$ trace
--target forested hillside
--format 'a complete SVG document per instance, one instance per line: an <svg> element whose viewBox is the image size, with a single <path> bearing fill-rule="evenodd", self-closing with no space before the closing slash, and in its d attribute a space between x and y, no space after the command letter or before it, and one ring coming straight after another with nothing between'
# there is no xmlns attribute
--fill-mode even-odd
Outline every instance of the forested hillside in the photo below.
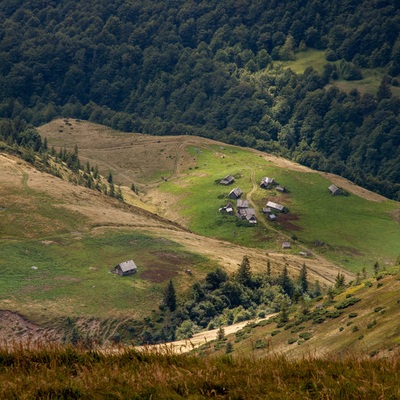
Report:
<svg viewBox="0 0 400 400"><path fill-rule="evenodd" d="M395 199L400 200L400 99L392 94L399 84L400 62L400 7L397 0L290 1L210 0L206 1L172 0L133 0L43 1L1 0L0 8L0 117L24 120L37 126L59 115L92 120L121 130L157 134L194 134L284 155L311 167L343 175L361 185ZM375 94L354 90L342 92L334 85L337 79L362 80L365 68L378 70L383 79ZM325 52L326 64L321 71L309 67L301 74L296 74L282 64L308 49L318 49Z"/></svg>

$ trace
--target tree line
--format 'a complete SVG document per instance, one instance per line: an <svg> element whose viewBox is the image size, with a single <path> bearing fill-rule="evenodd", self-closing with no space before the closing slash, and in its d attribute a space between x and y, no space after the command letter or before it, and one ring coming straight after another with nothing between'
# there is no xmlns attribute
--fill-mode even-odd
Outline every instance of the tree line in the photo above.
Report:
<svg viewBox="0 0 400 400"><path fill-rule="evenodd" d="M399 174L399 99L392 95L393 85L400 85L396 77L400 71L400 15L397 0L375 0L335 2L325 0L277 2L217 0L203 2L193 1L117 0L112 2L100 1L21 2L3 0L0 8L0 117L23 120L37 126L59 116L87 119L125 131L162 135L177 134L193 134L281 154L311 167L340 174L370 189L395 199L400 199ZM337 79L357 80L362 78L361 68L382 68L386 73L376 94L344 93L332 87ZM310 67L301 75L282 67L280 61L294 59L296 52L311 48L325 50L326 64L321 74Z"/></svg>
<svg viewBox="0 0 400 400"><path fill-rule="evenodd" d="M150 317L146 317L142 323L138 325L132 338L138 343L161 343L170 341L190 338L196 332L207 328L211 329L259 317L264 317L268 314L278 312L282 321L286 320L289 307L294 304L301 304L304 309L313 298L319 297L322 293L322 289L318 281L310 284L307 273L307 265L303 265L297 277L290 277L288 270L288 265L284 265L277 276L271 276L271 263L269 260L264 273L256 274L252 272L248 256L244 256L240 265L235 273L229 276L222 268L218 268L208 273L204 280L195 282L186 293L178 295L171 280L167 285L158 311Z"/></svg>

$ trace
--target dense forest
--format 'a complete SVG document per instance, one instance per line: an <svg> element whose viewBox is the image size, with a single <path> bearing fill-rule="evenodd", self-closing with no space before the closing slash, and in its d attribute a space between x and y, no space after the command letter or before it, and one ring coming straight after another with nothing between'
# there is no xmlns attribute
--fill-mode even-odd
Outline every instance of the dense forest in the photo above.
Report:
<svg viewBox="0 0 400 400"><path fill-rule="evenodd" d="M193 134L280 154L312 167L342 175L361 185L400 201L400 99L392 95L392 88L399 85L400 61L400 6L397 0L313 0L264 1L258 0L166 0L162 2L153 0L90 0L83 2L75 0L34 0L26 3L21 0L1 0L0 8L0 118L8 118L37 126L59 116L81 118L105 124L121 130L161 135L178 134ZM386 73L376 93L342 92L334 84L336 79L362 80L362 68L378 68ZM281 61L294 59L297 53L310 48L325 51L326 64L321 73L308 67L303 74L297 74L282 66Z"/></svg>

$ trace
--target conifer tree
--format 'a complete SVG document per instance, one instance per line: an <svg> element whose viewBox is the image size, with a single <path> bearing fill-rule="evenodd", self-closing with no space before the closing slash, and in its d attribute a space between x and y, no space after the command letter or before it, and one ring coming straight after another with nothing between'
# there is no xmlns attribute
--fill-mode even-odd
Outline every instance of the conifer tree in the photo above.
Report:
<svg viewBox="0 0 400 400"><path fill-rule="evenodd" d="M287 301L285 300L284 300L281 305L281 306L278 318L280 323L284 323L288 322L289 318L289 305Z"/></svg>
<svg viewBox="0 0 400 400"><path fill-rule="evenodd" d="M309 287L307 276L307 268L305 263L303 263L303 265L300 271L299 279L298 282L302 292L305 293L308 291L308 285Z"/></svg>
<svg viewBox="0 0 400 400"><path fill-rule="evenodd" d="M245 255L243 258L242 262L237 272L236 279L238 282L246 286L247 286L251 285L252 279L250 267L250 263L248 257Z"/></svg>
<svg viewBox="0 0 400 400"><path fill-rule="evenodd" d="M225 331L223 327L221 325L217 332L217 340L219 341L224 339L225 337Z"/></svg>
<svg viewBox="0 0 400 400"><path fill-rule="evenodd" d="M314 285L313 293L313 297L317 297L321 295L322 293L319 281L317 280Z"/></svg>
<svg viewBox="0 0 400 400"><path fill-rule="evenodd" d="M292 281L288 273L287 266L286 263L280 275L277 280L277 284L279 284L287 295L290 297L292 297L294 290L294 286Z"/></svg>
<svg viewBox="0 0 400 400"><path fill-rule="evenodd" d="M164 296L163 302L166 307L171 311L175 311L176 307L176 294L174 286L172 280L170 280L168 285L165 291Z"/></svg>
<svg viewBox="0 0 400 400"><path fill-rule="evenodd" d="M345 285L345 276L343 274L339 273L338 273L335 279L335 288L340 289L342 289Z"/></svg>

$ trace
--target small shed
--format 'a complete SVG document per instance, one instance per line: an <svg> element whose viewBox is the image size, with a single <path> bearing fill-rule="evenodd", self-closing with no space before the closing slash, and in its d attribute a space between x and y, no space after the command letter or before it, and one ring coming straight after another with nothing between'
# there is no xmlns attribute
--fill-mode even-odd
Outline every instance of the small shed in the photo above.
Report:
<svg viewBox="0 0 400 400"><path fill-rule="evenodd" d="M246 220L247 220L249 224L253 224L253 225L257 224L257 220L255 216L256 215L248 215L246 216Z"/></svg>
<svg viewBox="0 0 400 400"><path fill-rule="evenodd" d="M263 177L260 184L260 187L268 189L266 188L271 188L275 181L274 182L274 178L267 177Z"/></svg>
<svg viewBox="0 0 400 400"><path fill-rule="evenodd" d="M226 212L228 214L233 214L233 207L232 203L228 203L227 205L219 209L220 212Z"/></svg>
<svg viewBox="0 0 400 400"><path fill-rule="evenodd" d="M121 276L126 276L131 275L137 272L137 267L133 260L127 260L129 261L122 262L117 265L113 268L112 272Z"/></svg>
<svg viewBox="0 0 400 400"><path fill-rule="evenodd" d="M228 175L218 182L222 185L228 185L232 184L235 180L233 176L232 175Z"/></svg>
<svg viewBox="0 0 400 400"><path fill-rule="evenodd" d="M241 196L243 192L239 189L241 188L235 188L231 190L228 196L229 198L233 199L237 199Z"/></svg>
<svg viewBox="0 0 400 400"><path fill-rule="evenodd" d="M269 207L263 207L262 210L263 213L266 214L271 214L272 212L271 208Z"/></svg>
<svg viewBox="0 0 400 400"><path fill-rule="evenodd" d="M291 247L291 246L290 242L283 242L282 245L282 249L290 249Z"/></svg>
<svg viewBox="0 0 400 400"><path fill-rule="evenodd" d="M268 207L271 209L275 210L273 211L283 212L285 211L285 207L283 205L270 201L268 201L267 206Z"/></svg>
<svg viewBox="0 0 400 400"><path fill-rule="evenodd" d="M277 185L276 188L277 191L283 193L287 192L286 191L286 188L285 187L281 185Z"/></svg>
<svg viewBox="0 0 400 400"><path fill-rule="evenodd" d="M330 193L333 195L340 195L342 194L342 190L333 184L331 185L330 185L328 189L329 189Z"/></svg>
<svg viewBox="0 0 400 400"><path fill-rule="evenodd" d="M269 220L273 221L277 220L277 218L275 214L269 214L268 217Z"/></svg>

